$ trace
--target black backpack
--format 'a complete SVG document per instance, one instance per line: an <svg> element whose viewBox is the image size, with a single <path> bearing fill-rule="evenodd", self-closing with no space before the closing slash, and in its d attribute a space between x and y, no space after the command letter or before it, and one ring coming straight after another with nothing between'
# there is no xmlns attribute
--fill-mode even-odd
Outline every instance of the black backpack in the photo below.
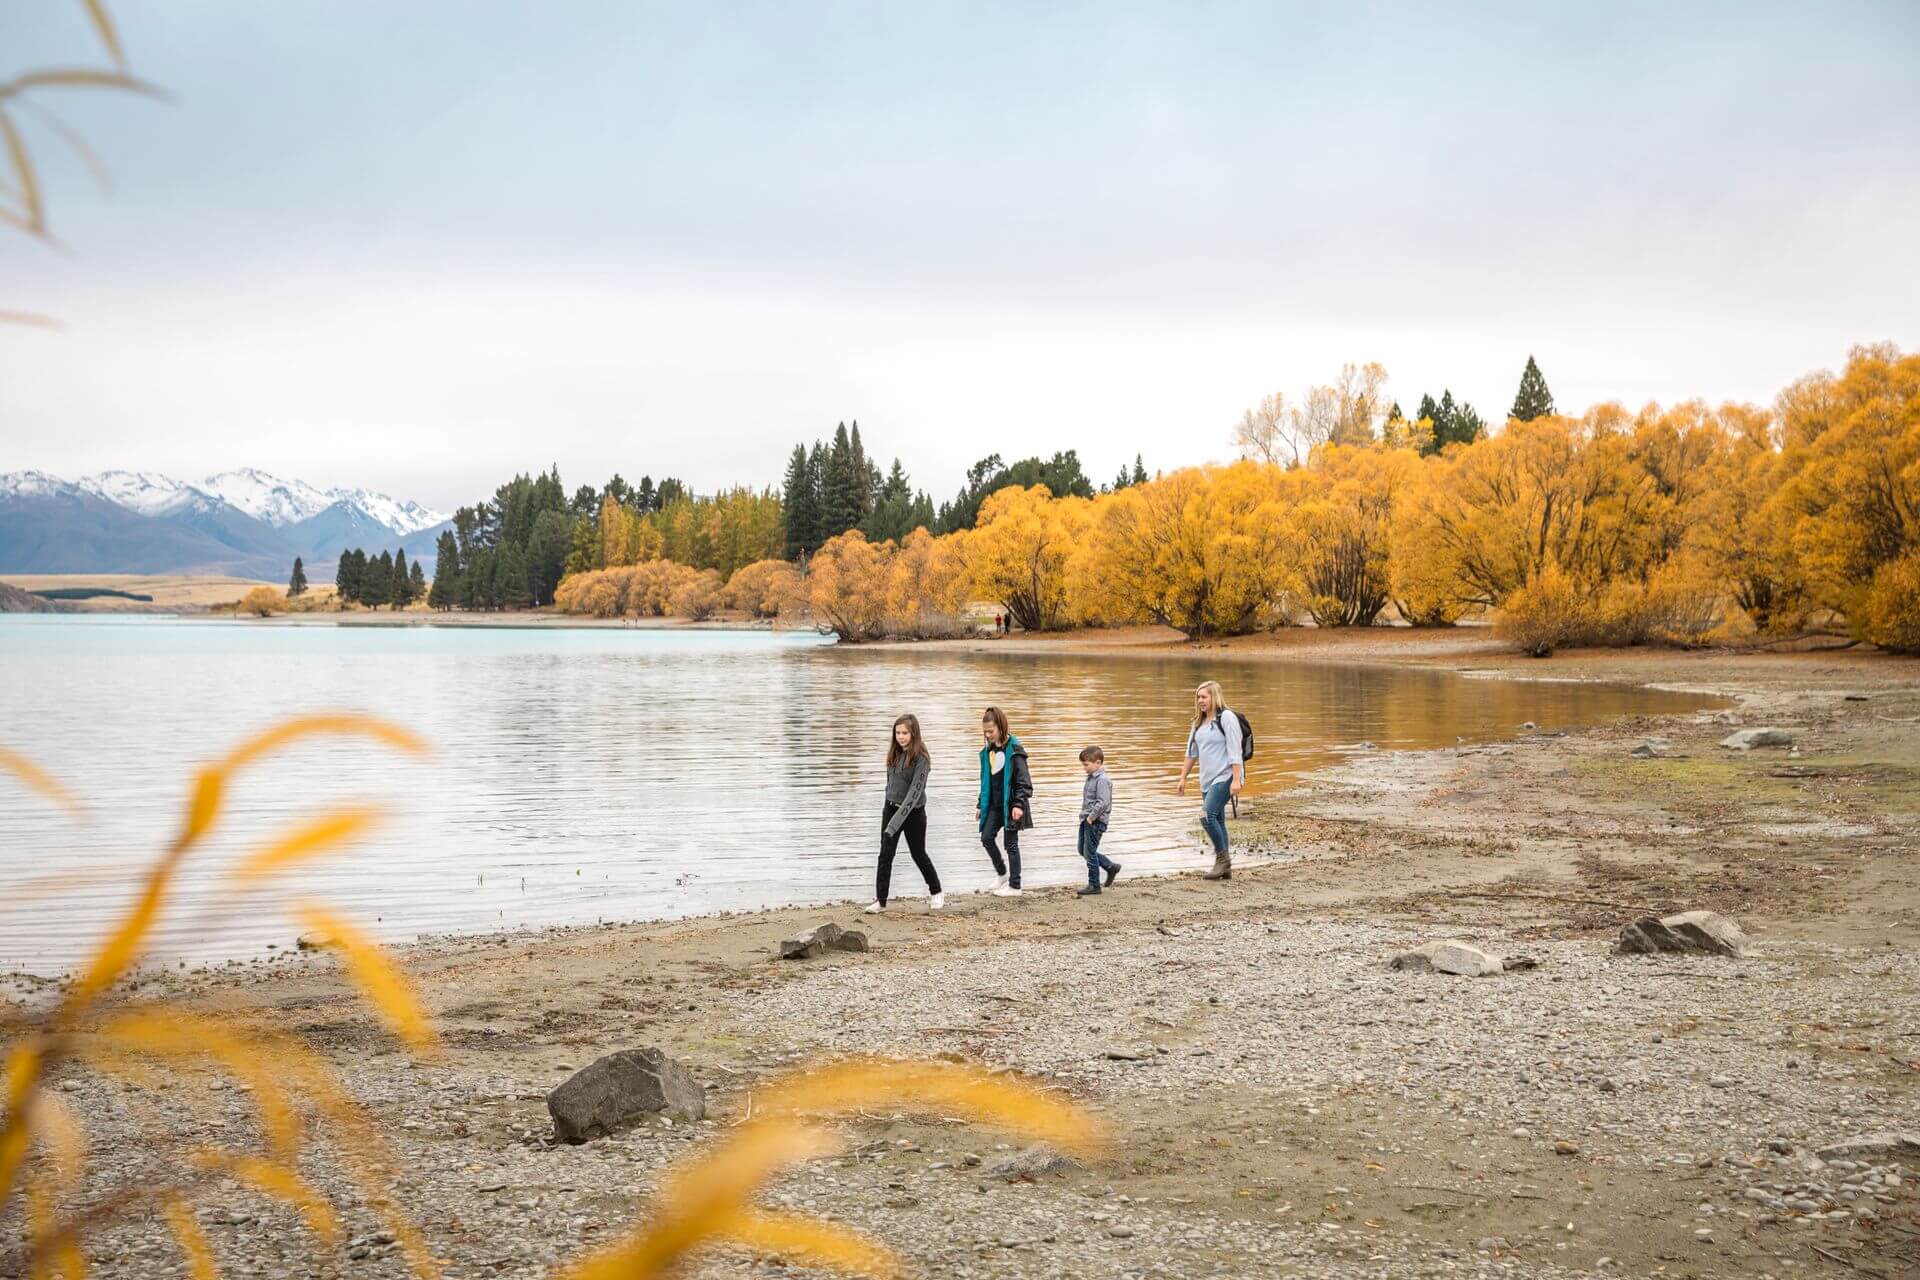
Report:
<svg viewBox="0 0 1920 1280"><path fill-rule="evenodd" d="M1243 714L1232 708L1226 708L1224 714L1233 714L1239 725L1242 737L1242 760L1250 760L1254 754L1254 737L1251 723ZM1220 718L1216 716L1215 723L1224 736L1225 730Z"/></svg>

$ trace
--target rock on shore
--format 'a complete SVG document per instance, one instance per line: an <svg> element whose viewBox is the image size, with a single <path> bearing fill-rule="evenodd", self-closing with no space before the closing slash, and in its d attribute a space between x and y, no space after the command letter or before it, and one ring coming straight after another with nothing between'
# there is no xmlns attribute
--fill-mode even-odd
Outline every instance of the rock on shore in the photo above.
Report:
<svg viewBox="0 0 1920 1280"><path fill-rule="evenodd" d="M1691 911L1659 918L1645 917L1623 927L1615 950L1622 954L1649 954L1665 952L1712 954L1738 958L1746 954L1745 936L1735 921L1710 911Z"/></svg>
<svg viewBox="0 0 1920 1280"><path fill-rule="evenodd" d="M643 1116L660 1112L686 1121L705 1118L705 1093L686 1067L655 1047L610 1053L575 1073L546 1097L557 1136L567 1143L580 1143L592 1136L609 1134Z"/></svg>

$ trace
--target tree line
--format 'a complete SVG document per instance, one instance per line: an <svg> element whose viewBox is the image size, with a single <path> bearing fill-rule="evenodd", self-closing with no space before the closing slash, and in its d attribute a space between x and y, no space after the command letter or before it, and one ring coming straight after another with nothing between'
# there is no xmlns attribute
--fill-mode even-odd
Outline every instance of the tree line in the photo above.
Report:
<svg viewBox="0 0 1920 1280"><path fill-rule="evenodd" d="M427 596L428 588L419 562L408 563L404 549L391 552L384 551L375 557L358 548L343 552L336 567L336 593L340 600L373 608L384 606L402 609ZM291 598L304 593L307 586L302 562L297 558L287 594Z"/></svg>
<svg viewBox="0 0 1920 1280"><path fill-rule="evenodd" d="M839 424L831 440L796 444L790 456L782 486L783 554L787 560L802 561L831 539L856 529L870 542L900 541L919 528L943 535L972 527L985 497L1002 487L1044 485L1055 495L1092 497L1096 491L1074 450L1058 451L1050 458L1031 457L1007 464L997 452L973 464L955 498L936 507L924 488L916 491L897 456L884 474L866 451L857 421ZM1137 455L1131 470L1123 466L1116 480L1101 491L1127 487L1147 480L1142 459Z"/></svg>
<svg viewBox="0 0 1920 1280"><path fill-rule="evenodd" d="M1156 621L1191 635L1233 634L1311 621L1320 626L1364 626L1397 617L1415 626L1444 626L1491 611L1502 633L1533 654L1573 644L1712 643L1831 630L1895 650L1920 651L1920 359L1885 345L1855 348L1841 374L1810 374L1783 391L1773 405L1596 406L1578 417L1556 414L1544 377L1531 359L1504 427L1451 439L1426 415L1411 421L1378 407L1383 378L1350 366L1339 382L1302 398L1315 407L1305 434L1266 438L1240 424L1233 433L1245 456L1236 464L1187 468L1093 497L1056 495L1044 485L1002 487L983 500L971 528L877 544L855 528L825 542L813 556L804 595L813 611L850 639L937 632L965 600L993 601L1029 629ZM1249 416L1295 429L1286 412Z"/></svg>

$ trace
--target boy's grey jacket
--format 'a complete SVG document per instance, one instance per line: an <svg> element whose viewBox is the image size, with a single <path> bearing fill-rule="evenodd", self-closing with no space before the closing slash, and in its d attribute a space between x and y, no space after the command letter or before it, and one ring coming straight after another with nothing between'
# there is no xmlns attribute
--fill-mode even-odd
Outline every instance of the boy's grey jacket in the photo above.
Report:
<svg viewBox="0 0 1920 1280"><path fill-rule="evenodd" d="M1086 778L1083 787L1083 797L1080 816L1083 821L1105 823L1109 821L1113 805L1113 794L1111 782L1106 770L1102 767Z"/></svg>
<svg viewBox="0 0 1920 1280"><path fill-rule="evenodd" d="M913 810L924 806L925 787L930 773L930 760L923 756L912 760L902 760L889 767L885 802L898 806L892 818L886 825L886 831L889 835L898 833Z"/></svg>

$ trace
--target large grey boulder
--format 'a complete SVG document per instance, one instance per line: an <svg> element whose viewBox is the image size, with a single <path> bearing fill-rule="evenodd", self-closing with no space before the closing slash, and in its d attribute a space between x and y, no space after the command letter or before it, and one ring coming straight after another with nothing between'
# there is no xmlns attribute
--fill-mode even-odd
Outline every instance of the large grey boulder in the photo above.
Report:
<svg viewBox="0 0 1920 1280"><path fill-rule="evenodd" d="M1720 741L1720 746L1728 749L1744 751L1756 748L1777 746L1788 747L1793 745L1795 739L1789 732L1776 728L1750 728L1736 731Z"/></svg>
<svg viewBox="0 0 1920 1280"><path fill-rule="evenodd" d="M1504 971L1505 965L1501 958L1469 943L1456 940L1443 940L1428 943L1395 956L1389 963L1391 969L1420 972L1435 972L1472 977L1496 975Z"/></svg>
<svg viewBox="0 0 1920 1280"><path fill-rule="evenodd" d="M866 933L855 930L845 930L833 923L826 923L805 934L782 940L779 953L781 959L796 960L815 958L830 950L865 952L870 950Z"/></svg>
<svg viewBox="0 0 1920 1280"><path fill-rule="evenodd" d="M1615 950L1622 954L1691 953L1739 957L1746 954L1746 940L1737 923L1715 912L1696 910L1659 918L1645 917L1623 927Z"/></svg>
<svg viewBox="0 0 1920 1280"><path fill-rule="evenodd" d="M546 1097L558 1138L575 1144L597 1134L608 1134L647 1115L661 1113L688 1121L705 1118L705 1092L686 1067L655 1047L612 1052L576 1072Z"/></svg>

